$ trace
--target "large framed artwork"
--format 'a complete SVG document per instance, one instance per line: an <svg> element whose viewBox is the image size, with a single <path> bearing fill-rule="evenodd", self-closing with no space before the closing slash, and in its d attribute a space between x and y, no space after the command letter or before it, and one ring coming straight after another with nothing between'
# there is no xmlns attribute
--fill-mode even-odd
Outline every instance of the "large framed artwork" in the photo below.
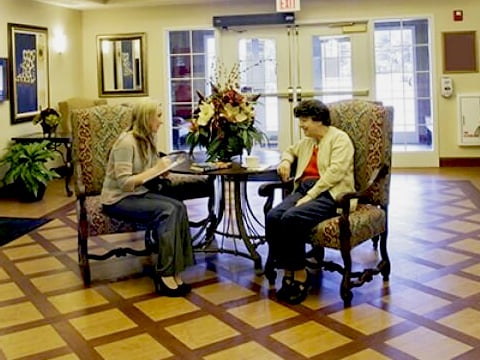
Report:
<svg viewBox="0 0 480 360"><path fill-rule="evenodd" d="M49 106L49 83L48 60L48 28L25 25L8 23L9 57L10 61L9 72L9 86L11 117L11 123L13 124L31 121L33 117L43 109Z"/></svg>

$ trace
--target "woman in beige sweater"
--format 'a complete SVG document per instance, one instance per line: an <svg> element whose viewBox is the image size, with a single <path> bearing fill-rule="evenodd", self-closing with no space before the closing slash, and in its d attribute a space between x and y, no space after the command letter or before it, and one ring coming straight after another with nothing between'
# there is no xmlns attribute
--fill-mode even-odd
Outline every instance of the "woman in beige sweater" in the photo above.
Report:
<svg viewBox="0 0 480 360"><path fill-rule="evenodd" d="M282 287L277 293L277 298L292 304L299 304L306 298L310 286L305 267L306 257L305 246L312 228L320 222L336 215L335 198L340 193L354 190L354 180L353 167L354 147L348 135L344 132L330 124L330 115L328 107L318 100L306 100L299 103L294 110L294 115L299 119L300 127L306 137L290 147L283 153L277 171L283 181L287 181L291 175L292 163L296 166L294 177L294 192L268 213L266 219L266 239L269 245L270 256L275 260L275 267L285 269Z"/></svg>

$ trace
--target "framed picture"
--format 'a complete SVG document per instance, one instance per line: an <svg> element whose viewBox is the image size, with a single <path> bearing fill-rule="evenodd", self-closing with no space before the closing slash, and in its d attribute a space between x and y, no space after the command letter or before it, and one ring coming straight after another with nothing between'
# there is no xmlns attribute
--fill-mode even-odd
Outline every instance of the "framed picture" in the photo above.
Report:
<svg viewBox="0 0 480 360"><path fill-rule="evenodd" d="M0 58L0 102L4 101L8 99L7 74L8 64L8 62L6 58Z"/></svg>
<svg viewBox="0 0 480 360"><path fill-rule="evenodd" d="M443 37L443 47L444 73L456 73L477 72L476 43L476 31L458 31L456 32L446 32L442 33Z"/></svg>
<svg viewBox="0 0 480 360"><path fill-rule="evenodd" d="M9 89L11 116L11 123L13 124L31 121L33 117L43 109L49 106L49 84L48 61L48 28L25 25L8 23L9 57L10 62L9 71Z"/></svg>

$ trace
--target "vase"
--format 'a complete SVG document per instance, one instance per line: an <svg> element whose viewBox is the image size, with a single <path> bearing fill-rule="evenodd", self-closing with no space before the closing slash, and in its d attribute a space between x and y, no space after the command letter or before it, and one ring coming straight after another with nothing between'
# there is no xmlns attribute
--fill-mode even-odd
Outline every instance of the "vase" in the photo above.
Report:
<svg viewBox="0 0 480 360"><path fill-rule="evenodd" d="M42 129L45 138L46 137L52 137L53 133L54 135L57 127L57 125L54 125L52 126L45 123L41 123Z"/></svg>

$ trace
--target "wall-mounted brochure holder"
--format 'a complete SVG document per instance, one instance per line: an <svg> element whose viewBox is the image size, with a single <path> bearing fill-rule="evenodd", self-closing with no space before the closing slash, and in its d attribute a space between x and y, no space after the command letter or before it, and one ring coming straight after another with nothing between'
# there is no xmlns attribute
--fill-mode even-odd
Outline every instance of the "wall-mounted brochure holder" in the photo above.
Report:
<svg viewBox="0 0 480 360"><path fill-rule="evenodd" d="M458 144L462 146L480 146L480 94L462 94L458 96Z"/></svg>

